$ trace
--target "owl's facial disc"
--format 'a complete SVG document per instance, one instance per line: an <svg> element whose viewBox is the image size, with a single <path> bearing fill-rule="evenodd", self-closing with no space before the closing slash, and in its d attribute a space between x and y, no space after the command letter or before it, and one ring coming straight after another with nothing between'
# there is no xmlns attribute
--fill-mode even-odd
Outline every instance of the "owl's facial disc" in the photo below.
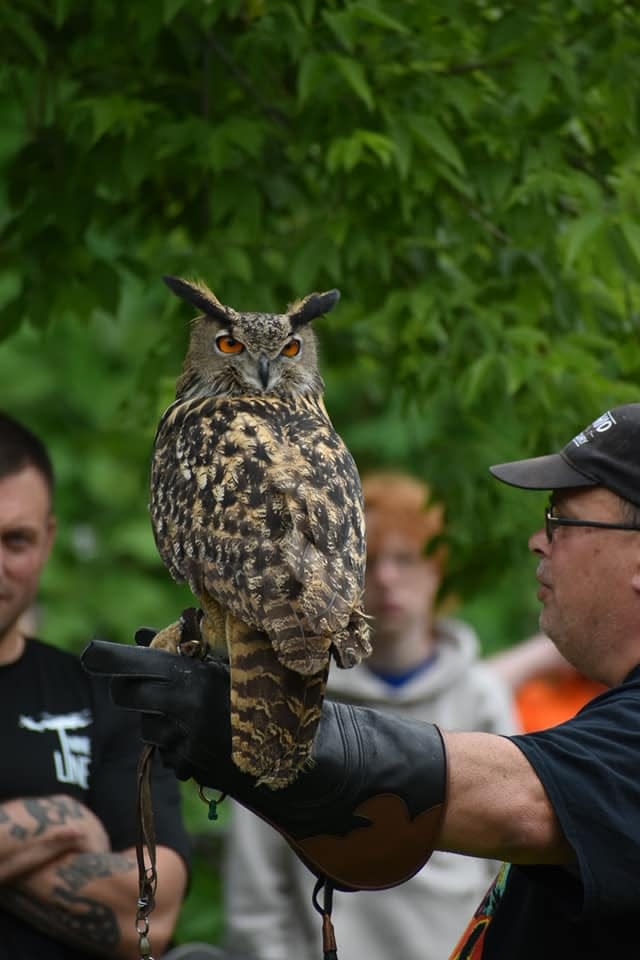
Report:
<svg viewBox="0 0 640 960"><path fill-rule="evenodd" d="M244 369L244 375L255 387L259 387L265 392L279 380L283 371L282 364L299 359L302 349L302 341L300 337L290 333L283 345L277 346L275 351L260 350L257 354L252 347L251 341L248 345L237 337L233 329L230 327L219 330L215 337L214 344L216 353L231 362L238 360Z"/></svg>

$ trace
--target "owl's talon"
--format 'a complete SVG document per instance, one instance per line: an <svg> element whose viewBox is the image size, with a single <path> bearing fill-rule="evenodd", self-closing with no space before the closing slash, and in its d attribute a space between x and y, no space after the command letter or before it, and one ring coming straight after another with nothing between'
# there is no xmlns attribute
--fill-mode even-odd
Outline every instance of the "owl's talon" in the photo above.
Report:
<svg viewBox="0 0 640 960"><path fill-rule="evenodd" d="M203 613L201 609L191 607L185 609L180 616L180 639L178 643L178 652L182 655L201 659L205 659L209 648L202 635L201 628Z"/></svg>
<svg viewBox="0 0 640 960"><path fill-rule="evenodd" d="M148 645L151 648L165 650L172 653L177 653L181 637L181 625L179 620L157 632ZM142 639L146 639L143 634ZM140 645L147 645L146 643Z"/></svg>

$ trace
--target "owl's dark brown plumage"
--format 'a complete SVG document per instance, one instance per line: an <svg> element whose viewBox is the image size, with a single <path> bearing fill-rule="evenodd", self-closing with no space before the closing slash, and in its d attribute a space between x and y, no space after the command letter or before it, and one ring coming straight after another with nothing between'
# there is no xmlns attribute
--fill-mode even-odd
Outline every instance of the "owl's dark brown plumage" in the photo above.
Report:
<svg viewBox="0 0 640 960"><path fill-rule="evenodd" d="M365 547L363 510L359 478L353 458L333 427L325 410L310 319L334 306L338 291L310 295L283 314L241 313L222 305L206 287L175 278L164 278L173 291L204 312L195 321L175 401L161 419L154 447L151 478L151 517L158 550L174 579L187 581L204 612L202 633L209 642L226 643L231 667L232 751L236 766L276 789L290 782L308 759L321 707L331 654L342 667L352 666L370 652L368 624L362 612ZM153 644L175 648L176 631L167 627Z"/></svg>

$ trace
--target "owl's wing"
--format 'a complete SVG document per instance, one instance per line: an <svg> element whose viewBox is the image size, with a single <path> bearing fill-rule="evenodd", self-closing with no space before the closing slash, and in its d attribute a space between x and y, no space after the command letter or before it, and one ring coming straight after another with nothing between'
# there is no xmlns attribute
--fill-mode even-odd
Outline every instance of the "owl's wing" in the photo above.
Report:
<svg viewBox="0 0 640 960"><path fill-rule="evenodd" d="M305 673L310 646L317 656L328 650L333 654L339 666L345 668L354 666L371 653L370 630L369 621L362 609L362 592L350 577L342 576L342 586L337 585L335 576L330 575L331 561L315 544L308 534L306 524L295 522L283 550L285 561L297 582L304 585L303 602L305 613L304 619L297 619L295 615L298 604L290 603L291 615L273 637L274 648L284 663L294 670Z"/></svg>
<svg viewBox="0 0 640 960"><path fill-rule="evenodd" d="M304 653L310 636L314 636L325 651L326 637L340 666L352 666L370 653L369 626L362 609L365 556L365 524L359 477L351 454L329 423L323 425L321 430L304 432L305 440L281 450L271 469L271 483L283 497L290 524L281 543L282 557L294 581L300 585L300 596L292 599L292 610L303 609L302 618L297 621L292 617L273 639L275 649L291 669L303 670Z"/></svg>

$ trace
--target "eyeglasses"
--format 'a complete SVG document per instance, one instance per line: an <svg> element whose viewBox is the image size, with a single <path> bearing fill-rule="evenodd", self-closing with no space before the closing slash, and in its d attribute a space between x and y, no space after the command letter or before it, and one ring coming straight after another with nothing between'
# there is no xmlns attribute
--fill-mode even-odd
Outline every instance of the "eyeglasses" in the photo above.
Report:
<svg viewBox="0 0 640 960"><path fill-rule="evenodd" d="M635 531L640 531L640 526L636 525L612 523L568 518L559 516L555 516L551 513L552 505L548 505L545 509L545 531L548 542L552 543L554 528L558 526L590 527L594 528Z"/></svg>

